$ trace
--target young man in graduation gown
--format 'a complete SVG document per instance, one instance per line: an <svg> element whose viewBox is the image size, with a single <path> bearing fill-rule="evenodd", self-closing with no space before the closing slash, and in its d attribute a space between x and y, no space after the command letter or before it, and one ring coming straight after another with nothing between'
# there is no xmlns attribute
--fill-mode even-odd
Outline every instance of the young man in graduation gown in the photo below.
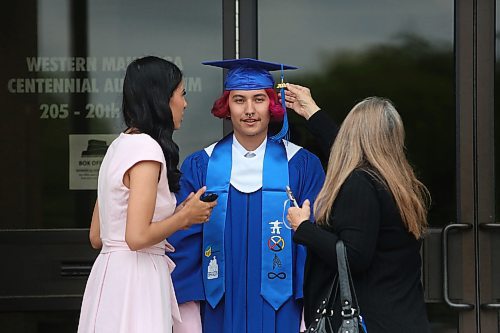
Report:
<svg viewBox="0 0 500 333"><path fill-rule="evenodd" d="M324 173L318 158L306 150L283 139L288 129L285 110L279 103L270 70L283 70L296 68L247 58L203 63L229 69L225 82L225 92L214 104L212 113L219 118L230 118L234 131L218 142L187 157L182 166L181 188L178 194L178 202L182 202L190 192L207 185L207 192L218 194L217 205L212 212L209 222L174 234L168 241L177 249L171 256L177 265L172 275L183 322L174 326L174 333L196 332L213 333L245 333L249 332L282 333L298 332L301 324L303 271L306 253L303 247L292 242L292 231L284 220L289 203L284 189L289 186L300 205L306 198L313 202L324 181ZM273 137L267 132L270 121L283 121L283 129Z"/></svg>

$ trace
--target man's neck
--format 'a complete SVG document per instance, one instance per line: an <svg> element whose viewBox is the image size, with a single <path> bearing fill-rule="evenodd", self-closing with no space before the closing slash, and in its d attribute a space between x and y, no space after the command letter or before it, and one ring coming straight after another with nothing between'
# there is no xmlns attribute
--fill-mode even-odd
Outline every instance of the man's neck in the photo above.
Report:
<svg viewBox="0 0 500 333"><path fill-rule="evenodd" d="M239 134L235 132L234 134L237 140L241 145L244 148L248 151L253 151L257 149L264 141L267 136L267 135L250 136L240 135Z"/></svg>

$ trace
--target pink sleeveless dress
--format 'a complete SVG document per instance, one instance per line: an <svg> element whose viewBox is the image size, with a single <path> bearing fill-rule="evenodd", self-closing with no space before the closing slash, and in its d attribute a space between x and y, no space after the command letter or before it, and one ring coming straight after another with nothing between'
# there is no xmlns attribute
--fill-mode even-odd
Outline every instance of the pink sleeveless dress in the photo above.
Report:
<svg viewBox="0 0 500 333"><path fill-rule="evenodd" d="M100 169L98 181L98 197L100 224L100 233L103 245L102 249L94 264L86 286L82 304L78 332L83 333L97 332L95 333L137 333L141 332L156 333L172 332L173 320L181 321L170 274L175 265L165 252L174 252L173 247L165 241L140 251L131 251L125 241L125 234L129 189L122 183L125 172L140 161L157 161L161 163L161 169L153 221L160 221L173 214L176 204L175 196L170 192L167 179L165 159L161 148L158 143L146 134L122 134L109 147Z"/></svg>

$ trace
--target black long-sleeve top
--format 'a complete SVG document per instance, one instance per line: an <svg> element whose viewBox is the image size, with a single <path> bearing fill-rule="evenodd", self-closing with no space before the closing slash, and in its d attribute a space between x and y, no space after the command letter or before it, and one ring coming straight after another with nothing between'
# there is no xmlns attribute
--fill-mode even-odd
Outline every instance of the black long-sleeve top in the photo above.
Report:
<svg viewBox="0 0 500 333"><path fill-rule="evenodd" d="M347 253L359 305L369 333L423 333L430 332L426 311L421 280L421 262L420 253L421 241L416 239L405 227L393 197L386 187L364 170L358 168L350 175L341 188L332 208L332 213L326 227L316 225L307 221L301 224L294 234L294 241L307 246L307 255L304 282L304 299L305 321L307 326L313 321L320 301L324 299L337 272L335 243L338 239L342 239L347 247ZM326 117L317 114L325 112L320 111L309 119L309 127L315 133L337 133L330 130L336 126L326 122ZM323 137L325 144L330 145L334 138Z"/></svg>
<svg viewBox="0 0 500 333"><path fill-rule="evenodd" d="M312 115L309 119L306 124L309 131L316 137L321 149L323 153L327 158L326 162L328 162L328 158L330 153L330 149L337 135L338 131L338 127L327 113L321 110Z"/></svg>

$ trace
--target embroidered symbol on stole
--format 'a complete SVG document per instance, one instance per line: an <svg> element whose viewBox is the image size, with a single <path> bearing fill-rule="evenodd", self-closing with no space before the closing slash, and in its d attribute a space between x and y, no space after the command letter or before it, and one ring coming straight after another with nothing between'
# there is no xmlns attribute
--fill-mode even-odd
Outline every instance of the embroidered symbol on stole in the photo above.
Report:
<svg viewBox="0 0 500 333"><path fill-rule="evenodd" d="M271 228L271 233L280 235L280 229L283 228L278 225L282 224L284 223L277 220L276 221L270 222L268 223L273 226Z"/></svg>
<svg viewBox="0 0 500 333"><path fill-rule="evenodd" d="M282 264L281 261L277 255L275 253L273 260L273 271L276 267L281 268Z"/></svg>
<svg viewBox="0 0 500 333"><path fill-rule="evenodd" d="M276 236L271 236L268 240L268 246L271 251L275 252L279 252L283 250L285 246L285 242L283 238L280 236L274 235Z"/></svg>
<svg viewBox="0 0 500 333"><path fill-rule="evenodd" d="M211 246L208 246L205 250L204 254L207 258L211 256L212 252L212 250Z"/></svg>
<svg viewBox="0 0 500 333"><path fill-rule="evenodd" d="M217 262L216 257L215 255L213 258L214 259L211 259L208 266L207 279L209 280L213 279L217 279L219 277L218 272L219 271Z"/></svg>

